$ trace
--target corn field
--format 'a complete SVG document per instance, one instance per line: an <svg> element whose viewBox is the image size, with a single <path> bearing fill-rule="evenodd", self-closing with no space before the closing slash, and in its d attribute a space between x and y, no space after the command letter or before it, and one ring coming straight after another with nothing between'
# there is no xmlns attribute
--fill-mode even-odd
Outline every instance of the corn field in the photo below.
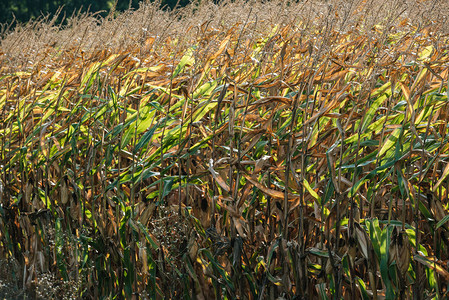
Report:
<svg viewBox="0 0 449 300"><path fill-rule="evenodd" d="M171 11L159 9L160 3L142 3L139 9L118 14L113 11L104 20L94 14L74 14L59 24L52 15L14 28L1 27L0 62L0 297L10 299L445 299L449 297L449 264L449 2L440 0L426 1L260 1L237 2L198 2Z"/></svg>

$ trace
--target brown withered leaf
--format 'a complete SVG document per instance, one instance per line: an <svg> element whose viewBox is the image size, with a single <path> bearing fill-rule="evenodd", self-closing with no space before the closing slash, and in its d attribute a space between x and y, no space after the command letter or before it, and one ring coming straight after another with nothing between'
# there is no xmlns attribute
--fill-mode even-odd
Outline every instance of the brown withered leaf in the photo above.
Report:
<svg viewBox="0 0 449 300"><path fill-rule="evenodd" d="M411 247L409 241L408 236L406 232L395 227L392 233L392 240L390 244L389 253L389 261L390 265L394 260L396 263L396 265L401 275L404 276L408 269L410 262L410 253Z"/></svg>
<svg viewBox="0 0 449 300"><path fill-rule="evenodd" d="M271 156L265 155L263 155L260 159L256 160L255 166L254 173L257 173L261 171L268 165L269 165Z"/></svg>
<svg viewBox="0 0 449 300"><path fill-rule="evenodd" d="M422 264L435 271L445 279L443 280L449 281L449 272L432 258L426 257L422 255L416 254L418 255L414 255L413 259L418 262Z"/></svg>
<svg viewBox="0 0 449 300"><path fill-rule="evenodd" d="M374 259L369 257L369 244L370 240L369 237L366 232L358 223L354 223L355 231L360 250L362 254L367 260L370 259Z"/></svg>
<svg viewBox="0 0 449 300"><path fill-rule="evenodd" d="M154 212L156 206L155 203L152 202L146 203L141 202L141 205L139 202L139 206L142 206L141 211L139 218L139 221L145 226L147 225L150 219Z"/></svg>
<svg viewBox="0 0 449 300"><path fill-rule="evenodd" d="M230 191L230 187L220 175L220 174L213 169L213 161L214 160L210 159L209 170L215 180L219 185L219 186L227 192L229 193Z"/></svg>
<svg viewBox="0 0 449 300"><path fill-rule="evenodd" d="M25 195L24 199L26 204L29 205L30 201L31 201L31 197L33 189L33 185L32 184L29 180L28 182L25 189Z"/></svg>
<svg viewBox="0 0 449 300"><path fill-rule="evenodd" d="M61 199L61 203L65 205L68 202L69 198L69 191L67 185L66 179L64 177L61 181L60 191Z"/></svg>
<svg viewBox="0 0 449 300"><path fill-rule="evenodd" d="M193 261L196 261L197 256L199 248L196 238L195 232L192 231L192 232L189 238L187 247L190 259Z"/></svg>
<svg viewBox="0 0 449 300"><path fill-rule="evenodd" d="M255 186L263 192L268 195L275 199L281 200L284 199L284 192L274 190L266 187L257 181L253 179L248 175L247 174L243 174L244 177ZM298 197L294 195L290 194L289 193L288 197L290 200L297 199Z"/></svg>

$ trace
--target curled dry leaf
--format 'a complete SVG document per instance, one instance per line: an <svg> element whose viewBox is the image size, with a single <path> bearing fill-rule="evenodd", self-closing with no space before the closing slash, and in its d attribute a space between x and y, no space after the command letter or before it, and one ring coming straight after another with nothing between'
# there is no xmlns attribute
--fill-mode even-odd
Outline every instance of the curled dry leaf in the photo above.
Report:
<svg viewBox="0 0 449 300"><path fill-rule="evenodd" d="M33 186L31 182L29 181L28 180L25 190L25 195L24 199L26 204L29 205L29 202L30 204L33 188ZM0 185L1 187L1 183L0 181ZM2 192L1 190L0 193Z"/></svg>
<svg viewBox="0 0 449 300"><path fill-rule="evenodd" d="M244 177L255 186L263 192L268 195L275 199L281 200L284 199L284 193L280 191L274 190L266 187L246 174L243 174ZM297 199L297 196L290 194L289 193L289 198L290 200Z"/></svg>
<svg viewBox="0 0 449 300"><path fill-rule="evenodd" d="M213 161L214 160L210 159L209 170L215 180L219 185L219 186L227 192L229 193L230 191L230 187L220 175L220 174L213 169Z"/></svg>
<svg viewBox="0 0 449 300"><path fill-rule="evenodd" d="M254 173L257 173L263 170L270 162L270 160L271 156L265 155L264 154L261 158L256 161L255 166Z"/></svg>
<svg viewBox="0 0 449 300"><path fill-rule="evenodd" d="M143 247L139 247L138 253L139 259L142 263L142 273L148 275L148 262L146 249Z"/></svg>
<svg viewBox="0 0 449 300"><path fill-rule="evenodd" d="M357 223L354 223L355 231L359 248L362 254L367 260L370 259L375 259L369 257L369 246L370 240L368 235L364 229Z"/></svg>
<svg viewBox="0 0 449 300"><path fill-rule="evenodd" d="M156 207L155 203L151 202L145 204L143 203L142 202L143 206L142 211L139 217L139 221L145 226L147 225L150 219L153 214Z"/></svg>
<svg viewBox="0 0 449 300"><path fill-rule="evenodd" d="M418 262L422 264L435 271L445 279L443 280L449 281L449 273L446 268L441 266L442 265L433 258L430 258L425 256L421 254L418 254L414 255L413 259Z"/></svg>
<svg viewBox="0 0 449 300"><path fill-rule="evenodd" d="M390 242L389 255L389 262L390 264L395 261L399 272L400 272L403 277L407 271L409 267L410 262L411 248L408 236L404 230L399 230L396 226L392 233L392 241Z"/></svg>
<svg viewBox="0 0 449 300"><path fill-rule="evenodd" d="M194 232L192 232L189 238L187 247L190 259L194 262L196 260L198 253L199 246L196 240L196 236Z"/></svg>
<svg viewBox="0 0 449 300"><path fill-rule="evenodd" d="M69 191L67 185L67 183L65 179L62 179L60 190L61 198L61 203L65 205L66 204L67 204L69 197Z"/></svg>

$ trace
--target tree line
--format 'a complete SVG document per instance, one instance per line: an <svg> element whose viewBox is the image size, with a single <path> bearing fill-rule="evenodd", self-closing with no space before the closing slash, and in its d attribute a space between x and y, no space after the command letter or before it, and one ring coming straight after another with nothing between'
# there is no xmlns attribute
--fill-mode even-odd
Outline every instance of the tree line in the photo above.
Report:
<svg viewBox="0 0 449 300"><path fill-rule="evenodd" d="M129 8L135 9L139 7L139 2L142 0L109 0L103 1L81 0L0 0L0 23L3 24L14 22L15 23L23 23L43 16L55 14L61 6L62 7L60 21L64 15L69 16L76 12L99 12L103 17L115 6L116 11L123 11ZM177 4L178 0L163 0L162 5L172 8ZM186 5L189 0L181 0L178 5Z"/></svg>

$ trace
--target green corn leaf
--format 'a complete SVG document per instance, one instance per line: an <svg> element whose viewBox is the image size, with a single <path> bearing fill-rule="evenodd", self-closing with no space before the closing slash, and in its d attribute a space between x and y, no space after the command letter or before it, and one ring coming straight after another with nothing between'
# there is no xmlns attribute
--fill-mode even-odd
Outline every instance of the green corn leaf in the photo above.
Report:
<svg viewBox="0 0 449 300"><path fill-rule="evenodd" d="M189 48L181 59L177 66L176 67L171 77L172 79L176 78L176 76L184 70L184 67L194 65L195 62L194 53L196 49L196 46L192 46L194 47Z"/></svg>
<svg viewBox="0 0 449 300"><path fill-rule="evenodd" d="M435 228L435 229L439 229L442 226L448 221L449 221L449 215L447 215L441 219L437 224Z"/></svg>

